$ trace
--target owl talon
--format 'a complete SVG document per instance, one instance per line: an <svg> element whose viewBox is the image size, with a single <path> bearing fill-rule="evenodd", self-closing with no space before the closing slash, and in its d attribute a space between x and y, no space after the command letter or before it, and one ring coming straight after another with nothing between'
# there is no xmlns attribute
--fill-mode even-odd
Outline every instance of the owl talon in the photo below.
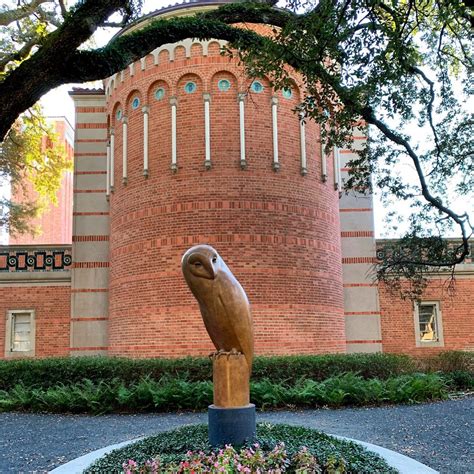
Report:
<svg viewBox="0 0 474 474"><path fill-rule="evenodd" d="M231 356L238 356L243 354L234 348L230 351L221 350L211 353L209 356L209 358L213 359L221 356L225 356L228 358Z"/></svg>

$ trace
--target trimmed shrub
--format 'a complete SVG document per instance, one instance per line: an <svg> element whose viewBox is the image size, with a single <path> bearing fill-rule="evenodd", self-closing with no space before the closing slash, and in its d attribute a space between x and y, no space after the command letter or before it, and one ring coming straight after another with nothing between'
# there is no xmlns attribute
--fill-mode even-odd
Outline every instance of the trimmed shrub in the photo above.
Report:
<svg viewBox="0 0 474 474"><path fill-rule="evenodd" d="M67 357L63 358L29 359L6 361L0 361L0 391L19 383L29 387L45 388L52 387L64 382L75 383L88 379L97 383L102 382L110 382L115 379L119 379L128 385L146 377L157 379L168 376L180 379L196 381L212 379L212 367L209 358L153 359L137 359L106 357Z"/></svg>
<svg viewBox="0 0 474 474"><path fill-rule="evenodd" d="M43 388L52 387L64 382L75 383L88 379L96 383L103 382L110 382L115 379L120 379L126 386L146 377L158 380L164 377L196 382L212 380L212 367L209 358L153 359L136 359L105 357L72 357L70 358L27 359L8 361L0 361L0 390L7 390L17 383L29 387ZM365 378L378 378L383 379L407 373L414 373L417 369L416 365L410 357L404 355L382 354L330 354L332 355L255 357L252 380L257 381L268 379L294 385L301 377L319 381L344 373L353 372Z"/></svg>
<svg viewBox="0 0 474 474"><path fill-rule="evenodd" d="M421 368L425 371L457 372L474 372L474 352L460 351L445 351L433 357L420 360Z"/></svg>

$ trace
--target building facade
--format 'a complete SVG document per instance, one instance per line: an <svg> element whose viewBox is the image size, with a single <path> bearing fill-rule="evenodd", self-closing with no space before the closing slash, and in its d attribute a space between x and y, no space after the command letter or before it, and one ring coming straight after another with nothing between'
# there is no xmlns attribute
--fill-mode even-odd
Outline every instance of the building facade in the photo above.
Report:
<svg viewBox="0 0 474 474"><path fill-rule="evenodd" d="M20 245L58 245L71 244L72 239L73 174L71 170L63 173L62 183L56 197L58 203L52 204L30 223L33 228L37 228L39 232L33 236L29 234L13 235L8 236L7 244L15 246ZM47 121L52 127L57 136L58 142L63 148L67 158L72 161L74 158L74 130L72 126L65 117L48 117ZM16 202L35 201L37 194L27 180L24 184L23 189L19 189L13 192L12 200ZM50 147L45 136L42 145L43 149Z"/></svg>
<svg viewBox="0 0 474 474"><path fill-rule="evenodd" d="M312 354L326 352L429 352L451 348L473 349L474 312L469 304L469 289L474 287L472 267L467 264L461 287L463 305L449 304L434 288L427 302L415 306L396 300L372 281L371 270L376 260L372 197L356 193L341 193L341 187L352 152L338 148L327 156L320 145L318 124L301 122L294 110L305 94L299 76L293 73L291 87L276 92L265 77L250 81L236 61L221 54L222 41L186 41L162 46L105 81L102 90L75 89L70 93L76 109L74 152L73 229L71 246L9 246L0 249L0 312L5 313L5 326L0 328L0 354L5 357L108 354L135 357L171 357L206 354L213 349L196 304L181 275L180 258L191 245L208 243L216 248L244 287L251 301L255 328L255 349L258 354ZM218 2L202 1L165 8L144 18L121 34L143 26L154 18L189 14L215 7ZM365 142L364 128L353 129L356 148Z"/></svg>

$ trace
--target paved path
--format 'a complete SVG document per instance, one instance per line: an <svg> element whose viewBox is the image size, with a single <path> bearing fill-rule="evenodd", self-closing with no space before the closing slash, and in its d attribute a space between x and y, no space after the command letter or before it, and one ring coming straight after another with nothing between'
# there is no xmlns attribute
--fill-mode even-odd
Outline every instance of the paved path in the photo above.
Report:
<svg viewBox="0 0 474 474"><path fill-rule="evenodd" d="M474 473L474 434L473 429L474 397L422 405L332 410L279 411L258 413L258 420L310 426L326 432L357 439L382 446L409 456L443 473ZM4 413L0 415L0 473L44 472L86 453L108 445L186 424L206 421L206 414L200 413L93 416Z"/></svg>

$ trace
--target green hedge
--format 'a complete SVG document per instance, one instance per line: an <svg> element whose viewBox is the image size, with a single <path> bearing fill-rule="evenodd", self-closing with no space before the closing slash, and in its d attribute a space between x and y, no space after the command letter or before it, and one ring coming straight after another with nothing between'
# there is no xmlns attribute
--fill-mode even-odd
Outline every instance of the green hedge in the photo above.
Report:
<svg viewBox="0 0 474 474"><path fill-rule="evenodd" d="M74 383L89 379L95 383L106 382L118 379L127 385L134 383L146 376L156 380L166 377L194 382L212 380L211 361L207 358L155 359L137 359L98 357L69 357L27 360L0 361L0 390L8 390L17 383L27 387L46 388L56 386L61 383ZM319 381L348 372L356 373L365 379L376 378L385 379L399 375L417 372L419 368L414 360L404 355L382 354L330 354L332 355L255 357L252 377L254 381L269 379L283 383L294 384L303 378Z"/></svg>
<svg viewBox="0 0 474 474"><path fill-rule="evenodd" d="M76 383L88 379L95 383L108 382L117 379L128 385L147 377L157 380L164 377L195 382L212 380L211 361L207 358L157 359L134 359L106 357L69 357L63 358L8 360L0 360L0 390L8 390L18 383L26 387L47 388L63 383ZM301 379L320 381L348 372L355 373L366 379L378 378L383 380L391 377L418 372L434 372L439 371L447 373L457 372L460 378L469 376L474 366L474 353L450 351L428 359L417 360L405 355L385 354L336 354L324 355L259 357L255 358L252 376L253 381L268 379L280 383L295 384Z"/></svg>
<svg viewBox="0 0 474 474"><path fill-rule="evenodd" d="M180 409L203 409L212 402L211 363L208 358L162 359L140 360L98 357L0 361L0 411L18 410L87 413L166 411ZM445 398L449 392L474 389L474 376L471 369L474 354L451 352L421 362L402 355L375 354L262 357L256 358L251 381L251 399L260 408L368 405L387 403L408 403Z"/></svg>

